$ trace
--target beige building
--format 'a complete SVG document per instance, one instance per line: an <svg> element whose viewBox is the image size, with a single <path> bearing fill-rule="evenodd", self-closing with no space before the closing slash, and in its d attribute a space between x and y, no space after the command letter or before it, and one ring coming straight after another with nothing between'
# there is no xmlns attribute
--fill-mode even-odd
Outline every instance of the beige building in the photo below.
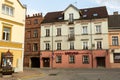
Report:
<svg viewBox="0 0 120 80"><path fill-rule="evenodd" d="M45 17L41 26L41 50L41 63L42 67L47 67L45 66L54 67L71 67L69 66L76 68L88 68L105 67L109 67L108 62L108 48L109 50L108 41L108 14L105 6L99 7L87 8L83 9L79 9L72 5L70 5L63 11L51 12L47 13ZM69 60L75 61L75 63L71 64L70 65ZM56 60L61 60L61 63L57 63ZM88 63L84 64L84 60L86 59ZM83 59L83 63L82 60L79 59ZM48 61L47 63L44 61Z"/></svg>
<svg viewBox="0 0 120 80"><path fill-rule="evenodd" d="M12 66L13 68L14 66L15 72L22 71L23 71L23 59L24 53L23 55L24 51L24 41L25 25L25 20L26 8L21 4L19 0L1 0L0 3L0 64L2 64L1 59L3 58L1 57L2 55L3 54L9 50L13 55L13 63L11 64ZM1 65L0 65L1 68L3 66Z"/></svg>

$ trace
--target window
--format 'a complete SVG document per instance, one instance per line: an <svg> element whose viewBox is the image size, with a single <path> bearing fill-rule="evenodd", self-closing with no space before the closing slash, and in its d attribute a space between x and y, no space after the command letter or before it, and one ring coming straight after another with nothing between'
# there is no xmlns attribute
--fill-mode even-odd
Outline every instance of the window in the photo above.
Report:
<svg viewBox="0 0 120 80"><path fill-rule="evenodd" d="M97 41L97 49L102 49L102 42L101 41Z"/></svg>
<svg viewBox="0 0 120 80"><path fill-rule="evenodd" d="M30 38L31 36L31 31L26 31L26 38Z"/></svg>
<svg viewBox="0 0 120 80"><path fill-rule="evenodd" d="M73 13L70 13L69 16L69 22L72 23L74 18L73 17Z"/></svg>
<svg viewBox="0 0 120 80"><path fill-rule="evenodd" d="M34 32L33 34L35 35L33 35L36 39L38 36L38 30L34 30Z"/></svg>
<svg viewBox="0 0 120 80"><path fill-rule="evenodd" d="M3 40L10 41L10 28L4 27L3 30Z"/></svg>
<svg viewBox="0 0 120 80"><path fill-rule="evenodd" d="M98 25L96 27L96 33L101 33L101 27L102 26Z"/></svg>
<svg viewBox="0 0 120 80"><path fill-rule="evenodd" d="M86 50L88 49L88 42L83 42L83 49Z"/></svg>
<svg viewBox="0 0 120 80"><path fill-rule="evenodd" d="M26 51L31 51L31 46L28 42L27 45Z"/></svg>
<svg viewBox="0 0 120 80"><path fill-rule="evenodd" d="M34 22L34 24L38 24L38 19L35 19Z"/></svg>
<svg viewBox="0 0 120 80"><path fill-rule="evenodd" d="M57 36L61 36L61 28L57 28Z"/></svg>
<svg viewBox="0 0 120 80"><path fill-rule="evenodd" d="M87 26L83 26L83 34L88 34L87 30Z"/></svg>
<svg viewBox="0 0 120 80"><path fill-rule="evenodd" d="M75 56L73 55L69 55L69 63L75 63Z"/></svg>
<svg viewBox="0 0 120 80"><path fill-rule="evenodd" d="M8 6L3 4L2 7L2 13L5 14L12 16L13 16L14 12L12 11L14 11L13 7Z"/></svg>
<svg viewBox="0 0 120 80"><path fill-rule="evenodd" d="M83 15L83 18L87 17L87 15Z"/></svg>
<svg viewBox="0 0 120 80"><path fill-rule="evenodd" d="M50 50L50 45L51 44L47 43L46 42L45 47L46 45L45 50Z"/></svg>
<svg viewBox="0 0 120 80"><path fill-rule="evenodd" d="M96 13L93 14L94 17L99 15Z"/></svg>
<svg viewBox="0 0 120 80"><path fill-rule="evenodd" d="M57 50L61 50L61 43L57 43Z"/></svg>
<svg viewBox="0 0 120 80"><path fill-rule="evenodd" d="M57 56L56 57L56 63L61 63L62 61L62 57L63 56L59 55Z"/></svg>
<svg viewBox="0 0 120 80"><path fill-rule="evenodd" d="M112 45L114 46L118 46L119 45L118 40L118 36L112 36Z"/></svg>
<svg viewBox="0 0 120 80"><path fill-rule="evenodd" d="M70 50L73 50L74 48L74 42L70 42Z"/></svg>
<svg viewBox="0 0 120 80"><path fill-rule="evenodd" d="M28 19L26 22L27 25L30 25L31 23L30 19L29 21Z"/></svg>
<svg viewBox="0 0 120 80"><path fill-rule="evenodd" d="M68 35L69 40L74 40L75 39L74 34L74 28L72 27L70 28L69 29L69 37Z"/></svg>
<svg viewBox="0 0 120 80"><path fill-rule="evenodd" d="M83 64L89 64L89 56L88 55L84 55L83 58Z"/></svg>
<svg viewBox="0 0 120 80"><path fill-rule="evenodd" d="M50 29L46 29L46 37L49 37L50 35Z"/></svg>
<svg viewBox="0 0 120 80"><path fill-rule="evenodd" d="M38 45L39 44L35 43L33 45L33 51L38 51Z"/></svg>
<svg viewBox="0 0 120 80"><path fill-rule="evenodd" d="M114 63L120 63L120 53L114 53Z"/></svg>

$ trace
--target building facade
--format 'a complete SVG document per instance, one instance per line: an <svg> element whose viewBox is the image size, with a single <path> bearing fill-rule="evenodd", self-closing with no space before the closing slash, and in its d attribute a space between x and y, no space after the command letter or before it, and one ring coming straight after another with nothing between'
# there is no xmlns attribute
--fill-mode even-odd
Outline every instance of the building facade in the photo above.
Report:
<svg viewBox="0 0 120 80"><path fill-rule="evenodd" d="M25 44L24 59L24 67L40 67L40 36L41 34L40 29L41 31L40 26L41 22L43 19L42 14L38 13L39 14L33 14L33 16L28 16L30 15L26 16L26 20L25 33Z"/></svg>
<svg viewBox="0 0 120 80"><path fill-rule="evenodd" d="M45 67L58 68L91 68L104 67L108 68L109 66L109 59L108 48L109 50L108 41L108 14L105 6L101 7L88 8L84 9L78 9L74 6L73 5L69 5L64 11L52 12L47 13L45 16L43 21L41 25L41 33L40 44L41 50L40 54L41 54L40 58L41 64L41 68Z"/></svg>
<svg viewBox="0 0 120 80"><path fill-rule="evenodd" d="M1 0L0 3L0 65L1 63L0 67L4 66L2 64L2 58L1 56L5 53L9 51L12 53L13 57L13 63L10 63L10 64L14 69L15 72L22 71L23 71L23 64L24 48L24 36L25 24L25 20L26 8L18 1L20 0ZM9 63L9 60L8 61Z"/></svg>
<svg viewBox="0 0 120 80"><path fill-rule="evenodd" d="M108 23L109 29L108 27L109 33L109 45L110 51L109 49L110 55L110 64L111 68L120 68L120 14L117 13L119 12L114 12L114 14L109 16Z"/></svg>

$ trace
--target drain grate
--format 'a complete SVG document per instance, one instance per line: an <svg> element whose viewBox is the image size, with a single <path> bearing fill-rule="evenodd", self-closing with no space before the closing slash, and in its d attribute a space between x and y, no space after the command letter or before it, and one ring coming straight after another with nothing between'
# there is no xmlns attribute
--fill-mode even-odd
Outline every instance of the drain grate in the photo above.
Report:
<svg viewBox="0 0 120 80"><path fill-rule="evenodd" d="M49 76L57 76L57 74L56 73L53 73L49 74Z"/></svg>

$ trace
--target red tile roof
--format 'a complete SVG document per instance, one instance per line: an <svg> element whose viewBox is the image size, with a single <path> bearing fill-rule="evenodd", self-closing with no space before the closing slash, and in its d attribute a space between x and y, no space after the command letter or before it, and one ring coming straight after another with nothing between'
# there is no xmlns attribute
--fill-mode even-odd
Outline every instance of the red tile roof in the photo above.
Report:
<svg viewBox="0 0 120 80"><path fill-rule="evenodd" d="M106 7L104 6L100 6L102 7L87 8L83 9L79 9L81 17L79 18L84 20L85 19L90 19L103 18L107 18L108 17L108 13ZM60 22L64 21L64 13L63 12L65 11L59 11L57 12L50 12L46 14L42 23L47 23L56 22ZM93 16L93 14L96 15L98 16Z"/></svg>

